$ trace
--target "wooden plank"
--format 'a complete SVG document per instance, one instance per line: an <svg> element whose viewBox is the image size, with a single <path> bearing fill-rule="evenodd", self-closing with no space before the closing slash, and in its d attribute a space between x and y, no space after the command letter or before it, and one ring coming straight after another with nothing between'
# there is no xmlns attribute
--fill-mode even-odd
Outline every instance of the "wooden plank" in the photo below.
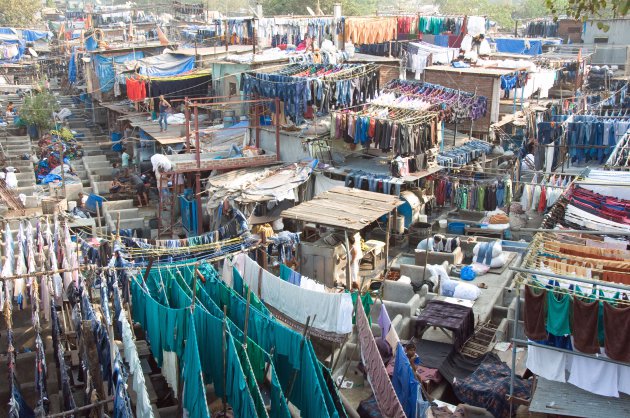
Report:
<svg viewBox="0 0 630 418"><path fill-rule="evenodd" d="M306 211L287 211L287 214L292 214L299 218L303 218L307 217L311 219L318 219L322 222L326 222L330 220L346 220L349 222L359 222L363 219L367 220L368 216L363 216L347 212L344 212L343 208L335 207L331 207L319 206Z"/></svg>
<svg viewBox="0 0 630 418"><path fill-rule="evenodd" d="M351 196L354 198L358 198L380 202L385 202L390 204L394 204L399 200L397 197L380 193L373 192L343 187L336 187L326 192L330 195L342 195Z"/></svg>
<svg viewBox="0 0 630 418"><path fill-rule="evenodd" d="M388 213L394 209L394 207L385 210L381 207L378 208L358 202L355 203L355 207L348 204L341 204L338 202L322 201L320 202L308 202L302 210L298 205L298 210L308 213L314 210L325 209L339 210L342 211L350 216L361 217L374 217L378 218L384 214Z"/></svg>

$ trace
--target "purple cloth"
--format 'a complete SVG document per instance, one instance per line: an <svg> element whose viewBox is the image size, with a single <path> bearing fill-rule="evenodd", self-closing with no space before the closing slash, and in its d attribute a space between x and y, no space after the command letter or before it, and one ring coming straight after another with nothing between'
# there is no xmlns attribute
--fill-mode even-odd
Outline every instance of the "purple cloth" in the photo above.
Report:
<svg viewBox="0 0 630 418"><path fill-rule="evenodd" d="M388 333L391 327L391 321L384 303L381 303L381 310L378 319L378 324L381 329L381 340L385 340Z"/></svg>
<svg viewBox="0 0 630 418"><path fill-rule="evenodd" d="M389 417L406 417L405 413L393 387L382 359L368 321L365 312L361 303L357 303L356 323L360 344L362 361L368 376L368 380L371 386L379 407L383 415Z"/></svg>

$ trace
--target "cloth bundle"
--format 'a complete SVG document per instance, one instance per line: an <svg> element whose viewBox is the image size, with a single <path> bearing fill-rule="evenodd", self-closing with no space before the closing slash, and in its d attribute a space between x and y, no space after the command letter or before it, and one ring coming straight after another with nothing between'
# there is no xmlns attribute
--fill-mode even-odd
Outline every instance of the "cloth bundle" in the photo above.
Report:
<svg viewBox="0 0 630 418"><path fill-rule="evenodd" d="M502 247L500 241L487 242L481 242L475 245L473 252L473 262L487 265L493 268L498 268L503 266L506 262L506 258L502 251Z"/></svg>

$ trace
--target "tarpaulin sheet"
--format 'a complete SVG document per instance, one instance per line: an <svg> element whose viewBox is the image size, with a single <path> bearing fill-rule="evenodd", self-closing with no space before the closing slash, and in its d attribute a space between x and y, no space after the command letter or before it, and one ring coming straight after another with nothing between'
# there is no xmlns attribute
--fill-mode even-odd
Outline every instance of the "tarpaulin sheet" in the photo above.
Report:
<svg viewBox="0 0 630 418"><path fill-rule="evenodd" d="M195 57L178 54L164 54L156 56L150 57L144 59L139 62L140 65L139 74L154 77L174 76L193 70L195 65Z"/></svg>
<svg viewBox="0 0 630 418"><path fill-rule="evenodd" d="M138 60L144 57L144 53L141 51L131 53L112 57L107 57L96 54L93 57L96 75L98 76L99 80L100 90L104 93L109 92L114 87L115 71L114 73L113 63L120 64L124 63L128 61Z"/></svg>
<svg viewBox="0 0 630 418"><path fill-rule="evenodd" d="M495 38L493 39L496 44L496 48L498 52L517 54L534 55L538 55L542 53L542 42L538 40L520 39L512 38Z"/></svg>
<svg viewBox="0 0 630 418"><path fill-rule="evenodd" d="M30 42L34 42L38 40L47 38L51 37L51 33L47 31L40 31L29 29L25 29L23 30L22 31L22 36L25 41Z"/></svg>
<svg viewBox="0 0 630 418"><path fill-rule="evenodd" d="M12 28L6 27L0 27L0 34L11 35L16 35L18 34L16 30Z"/></svg>
<svg viewBox="0 0 630 418"><path fill-rule="evenodd" d="M77 76L76 56L77 55L73 52L70 57L70 59L68 65L68 80L70 84L74 84L76 82Z"/></svg>
<svg viewBox="0 0 630 418"><path fill-rule="evenodd" d="M16 44L18 49L18 53L10 58L6 58L0 53L0 61L18 61L23 55L25 51L25 42L19 39L18 39L16 35L8 34L0 34L0 42L6 44Z"/></svg>
<svg viewBox="0 0 630 418"><path fill-rule="evenodd" d="M95 39L94 36L88 36L85 41L85 45L87 50L89 51L93 51L98 49L98 43Z"/></svg>
<svg viewBox="0 0 630 418"><path fill-rule="evenodd" d="M434 39L434 43L435 45L447 48L449 47L449 35L435 35Z"/></svg>

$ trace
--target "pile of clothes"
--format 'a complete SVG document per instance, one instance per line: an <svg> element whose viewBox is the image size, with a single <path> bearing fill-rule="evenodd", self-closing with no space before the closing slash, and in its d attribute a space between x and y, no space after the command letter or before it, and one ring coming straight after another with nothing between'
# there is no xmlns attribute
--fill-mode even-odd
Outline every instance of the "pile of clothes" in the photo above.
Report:
<svg viewBox="0 0 630 418"><path fill-rule="evenodd" d="M599 66L591 66L587 78L587 86L588 90L593 91L602 91L607 89L607 86L613 76L613 70L606 65L601 67Z"/></svg>
<svg viewBox="0 0 630 418"><path fill-rule="evenodd" d="M62 165L60 149L63 149L63 162L69 165L71 160L82 158L84 153L80 143L75 139L66 139L45 135L38 143L39 150L38 155L39 160L35 172L38 184L55 169Z"/></svg>

